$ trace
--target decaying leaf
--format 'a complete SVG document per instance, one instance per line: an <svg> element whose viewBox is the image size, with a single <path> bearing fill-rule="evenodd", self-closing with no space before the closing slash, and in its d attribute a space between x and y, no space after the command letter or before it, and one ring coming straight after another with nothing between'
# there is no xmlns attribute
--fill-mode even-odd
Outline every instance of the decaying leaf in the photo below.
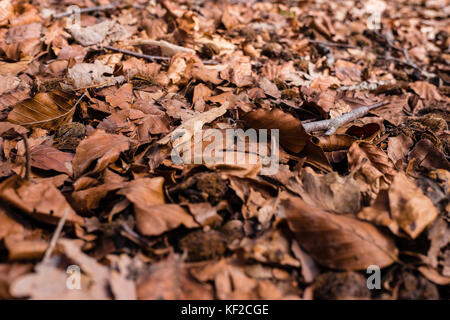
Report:
<svg viewBox="0 0 450 320"><path fill-rule="evenodd" d="M71 153L62 152L52 147L47 146L43 145L38 145L30 149L31 166L37 168L45 170L54 170L58 172L65 173L71 176L73 172L72 166L72 162L73 156Z"/></svg>
<svg viewBox="0 0 450 320"><path fill-rule="evenodd" d="M316 174L312 169L307 167L302 174L302 182L301 187L303 191L299 193L303 200L310 205L318 207L328 211L339 213L356 213L360 210L361 200L359 183L350 175L345 177L341 177L335 172L324 175Z"/></svg>
<svg viewBox="0 0 450 320"><path fill-rule="evenodd" d="M125 28L115 21L113 20L106 20L102 22L92 26L84 27L80 27L77 23L67 26L67 28L77 42L84 46L88 46L98 44L109 44L110 42L122 40L126 39L129 35Z"/></svg>
<svg viewBox="0 0 450 320"><path fill-rule="evenodd" d="M75 90L83 88L97 87L101 88L102 87L110 86L116 84L120 84L126 79L122 76L117 76L116 78L113 74L114 68L111 66L104 64L100 61L96 59L94 63L83 63L75 64L72 68L68 69L65 83L62 83L61 85L63 89Z"/></svg>
<svg viewBox="0 0 450 320"><path fill-rule="evenodd" d="M49 181L36 183L24 181L17 176L12 176L0 184L0 198L23 211L32 217L41 221L52 224L57 224L59 220L63 215L65 210L68 210L67 222L72 223L84 224L84 219L76 214L67 202L65 198L59 190Z"/></svg>
<svg viewBox="0 0 450 320"><path fill-rule="evenodd" d="M144 235L150 236L159 235L169 230L176 228L181 225L183 225L188 228L193 228L199 226L188 212L177 204L165 204L163 189L164 178L159 177L157 178L144 178L133 180L126 186L119 191L119 193L125 195L129 201L133 204L136 217L137 230Z"/></svg>
<svg viewBox="0 0 450 320"><path fill-rule="evenodd" d="M431 201L414 182L403 173L399 172L394 178L390 186L389 190L380 192L373 207L364 208L358 215L358 217L389 227L394 234L401 235L400 230L405 233L410 237L414 239L429 225L434 221L438 214L437 210Z"/></svg>
<svg viewBox="0 0 450 320"><path fill-rule="evenodd" d="M18 87L20 83L20 79L16 77L10 75L4 76L0 75L0 95L2 95L17 88Z"/></svg>
<svg viewBox="0 0 450 320"><path fill-rule="evenodd" d="M59 126L71 121L73 115L75 110L75 97L71 94L60 91L51 91L53 92L39 93L32 98L24 100L14 105L13 109L9 114L7 120L13 123L33 127L39 127L47 129L54 129Z"/></svg>
<svg viewBox="0 0 450 320"><path fill-rule="evenodd" d="M213 290L210 284L198 282L189 272L189 270L179 255L171 254L167 259L155 264L149 269L147 274L143 275L138 281L137 292L139 299L157 300L181 299L179 300L192 299L196 299L201 300L213 298Z"/></svg>
<svg viewBox="0 0 450 320"><path fill-rule="evenodd" d="M290 228L295 235L300 246L306 250L318 263L331 268L350 270L364 270L370 265L377 265L382 268L388 266L396 261L397 249L392 239L370 224L349 217L332 214L310 206L300 198L290 197L281 201Z"/></svg>
<svg viewBox="0 0 450 320"><path fill-rule="evenodd" d="M290 151L297 153L302 151L307 143L309 136L303 128L300 121L290 114L284 112L279 109L274 109L270 111L259 109L248 113L243 116L243 120L245 121L247 127L257 129L279 129L280 144Z"/></svg>
<svg viewBox="0 0 450 320"><path fill-rule="evenodd" d="M85 172L94 161L97 160L96 165L89 173L96 173L106 168L110 164L116 161L122 151L126 151L129 147L129 140L127 137L120 135L115 135L106 133L102 130L97 130L79 144L77 148L76 153L73 159L73 168L75 177L78 177Z"/></svg>

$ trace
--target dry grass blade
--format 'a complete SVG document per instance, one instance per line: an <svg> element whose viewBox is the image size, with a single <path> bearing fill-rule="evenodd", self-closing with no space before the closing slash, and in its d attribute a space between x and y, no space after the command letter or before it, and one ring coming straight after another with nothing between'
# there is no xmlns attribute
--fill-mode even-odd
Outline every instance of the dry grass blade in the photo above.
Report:
<svg viewBox="0 0 450 320"><path fill-rule="evenodd" d="M39 93L33 98L27 99L14 105L13 109L9 114L7 120L12 123L30 127L40 127L46 129L54 129L57 127L70 121L74 113L76 107L74 95L60 91L52 91L50 92Z"/></svg>

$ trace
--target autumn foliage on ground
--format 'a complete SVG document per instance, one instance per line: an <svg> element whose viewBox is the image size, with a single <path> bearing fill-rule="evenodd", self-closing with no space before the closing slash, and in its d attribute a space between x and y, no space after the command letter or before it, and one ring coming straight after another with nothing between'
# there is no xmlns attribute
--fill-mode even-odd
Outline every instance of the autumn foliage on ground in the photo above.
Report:
<svg viewBox="0 0 450 320"><path fill-rule="evenodd" d="M141 0L110 3L106 0L23 1L0 0L0 298L72 299L450 299L449 195L450 187L450 98L450 30L448 1L377 1L385 6L377 26L363 1L247 1ZM182 164L172 161L173 132L180 129L192 131L195 120L206 129L279 129L279 170L273 175L261 175L262 163ZM334 132L306 129L315 121L334 119L355 109L381 102L385 103L352 121L340 124ZM73 264L81 268L81 289L71 290L67 285L67 267ZM369 290L366 283L368 266L381 267L380 289ZM81 7L79 22L68 6Z"/></svg>

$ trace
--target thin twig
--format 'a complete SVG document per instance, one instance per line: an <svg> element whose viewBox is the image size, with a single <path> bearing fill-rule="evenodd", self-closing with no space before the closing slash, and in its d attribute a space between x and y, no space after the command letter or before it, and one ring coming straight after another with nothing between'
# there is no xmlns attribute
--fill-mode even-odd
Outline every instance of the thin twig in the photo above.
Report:
<svg viewBox="0 0 450 320"><path fill-rule="evenodd" d="M114 9L118 6L115 4L107 4L109 5L97 6L85 8L80 8L79 11L80 15L82 13L86 13L98 11L104 11L112 9ZM58 19L69 16L78 11L79 10L68 10L54 15L53 17L56 19Z"/></svg>
<svg viewBox="0 0 450 320"><path fill-rule="evenodd" d="M64 211L62 216L59 221L51 240L49 245L45 253L43 260L44 262L49 259L53 251L61 232L63 228L69 212L69 208L66 208Z"/></svg>
<svg viewBox="0 0 450 320"><path fill-rule="evenodd" d="M124 49L122 49L107 45L108 46L104 46L104 48L109 50L114 51L125 54L144 59L153 61L158 60L169 61L170 59L169 57L157 56L143 54Z"/></svg>
<svg viewBox="0 0 450 320"><path fill-rule="evenodd" d="M393 49L402 53L406 60L407 61L405 61L401 59L388 56L382 57L382 58L406 65L418 71L422 74L428 78L435 76L434 74L426 72L413 61L410 57L406 49L405 48L401 48L395 45L392 39L386 35L382 34L381 32L375 31L376 34L384 39L388 45L390 47Z"/></svg>
<svg viewBox="0 0 450 320"><path fill-rule="evenodd" d="M302 124L306 132L310 133L314 131L327 130L325 134L330 135L334 133L338 128L347 123L359 118L363 116L373 109L388 104L388 102L381 102L371 105L367 106L363 106L355 109L336 118L325 120L318 121L307 123Z"/></svg>
<svg viewBox="0 0 450 320"><path fill-rule="evenodd" d="M358 47L353 45L340 43L324 41L316 40L309 40L310 44L311 43L317 44L330 47L335 47L352 48L360 48Z"/></svg>
<svg viewBox="0 0 450 320"><path fill-rule="evenodd" d="M25 152L26 160L26 164L25 179L28 181L30 181L31 163L31 157L28 142L26 135L26 134L19 133L20 136L24 142Z"/></svg>
<svg viewBox="0 0 450 320"><path fill-rule="evenodd" d="M170 61L170 57L159 56L147 55L124 49L122 49L107 45L108 46L104 46L105 49L125 54L140 58L141 58L152 61L159 60L166 61ZM218 64L218 61L212 60L202 60L202 63L206 65L214 65Z"/></svg>

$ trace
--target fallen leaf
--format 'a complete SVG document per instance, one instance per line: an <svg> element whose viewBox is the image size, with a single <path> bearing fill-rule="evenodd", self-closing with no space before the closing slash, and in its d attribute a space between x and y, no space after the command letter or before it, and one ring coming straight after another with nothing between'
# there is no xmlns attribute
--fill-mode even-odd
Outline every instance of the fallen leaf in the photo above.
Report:
<svg viewBox="0 0 450 320"><path fill-rule="evenodd" d="M436 86L426 81L417 81L409 85L412 90L419 95L421 99L428 100L436 100L441 102L442 98L438 91Z"/></svg>
<svg viewBox="0 0 450 320"><path fill-rule="evenodd" d="M60 84L63 89L74 90L85 88L96 87L100 88L117 84L120 84L125 81L124 76L114 76L114 67L104 64L100 61L96 59L94 63L79 63L68 69L65 82Z"/></svg>
<svg viewBox="0 0 450 320"><path fill-rule="evenodd" d="M359 212L361 205L360 187L358 181L357 183L351 175L343 177L340 176L335 172L324 175L316 174L311 168L307 167L303 170L301 179L302 182L301 186L304 191L299 193L303 200L312 206L318 207L325 210L340 213L355 213Z"/></svg>
<svg viewBox="0 0 450 320"><path fill-rule="evenodd" d="M415 158L420 166L430 169L441 169L450 170L450 162L446 158L444 154L440 150L433 146L433 143L427 139L423 139L417 142L415 146L408 156L409 160L411 160Z"/></svg>
<svg viewBox="0 0 450 320"><path fill-rule="evenodd" d="M168 258L152 265L146 274L141 277L138 281L137 290L138 299L149 300L171 300L175 299L182 300L191 299L204 300L213 298L213 290L210 284L198 282L189 272L187 265L181 259L180 255L171 254Z"/></svg>
<svg viewBox="0 0 450 320"><path fill-rule="evenodd" d="M260 109L246 113L242 118L247 127L257 129L278 129L279 131L280 144L290 151L297 153L302 151L307 143L309 136L303 128L300 121L290 114L289 113L285 113L279 109L273 109L270 111Z"/></svg>
<svg viewBox="0 0 450 320"><path fill-rule="evenodd" d="M4 0L0 1L0 26L4 26L8 24L8 20L12 17L14 12L13 7L10 0Z"/></svg>
<svg viewBox="0 0 450 320"><path fill-rule="evenodd" d="M88 172L90 174L98 172L106 168L110 164L117 160L121 152L125 151L129 149L129 139L124 136L105 133L103 130L96 130L78 145L73 161L74 176L78 177L85 173L93 162L96 161L96 164L94 168Z"/></svg>
<svg viewBox="0 0 450 320"><path fill-rule="evenodd" d="M51 91L53 92L39 93L32 98L24 100L13 106L13 110L9 114L7 120L12 123L19 124L24 126L45 128L46 129L55 129L55 128L71 121L73 115L75 110L75 100L73 95L60 91Z"/></svg>
<svg viewBox="0 0 450 320"><path fill-rule="evenodd" d="M431 201L414 182L403 173L399 172L394 178L388 191L380 192L373 207L364 208L357 216L363 219L373 221L379 224L387 226L395 235L401 235L400 230L406 233L410 238L414 239L418 237L426 227L432 223L439 213Z"/></svg>
<svg viewBox="0 0 450 320"><path fill-rule="evenodd" d="M33 218L51 224L57 224L63 215L65 210L69 211L67 218L67 222L72 223L84 224L84 219L76 214L67 202L65 198L59 190L50 182L32 183L34 182L23 181L19 176L13 176L0 183L0 198L14 206L22 210Z"/></svg>
<svg viewBox="0 0 450 320"><path fill-rule="evenodd" d="M87 46L99 44L107 45L111 42L122 40L124 40L130 35L125 28L117 22L113 20L106 20L99 23L91 26L85 27L80 27L79 24L73 24L66 27L72 35L75 40L83 46Z"/></svg>
<svg viewBox="0 0 450 320"><path fill-rule="evenodd" d="M18 87L20 83L20 79L14 76L8 75L6 76L0 75L0 95L2 95L17 88Z"/></svg>
<svg viewBox="0 0 450 320"><path fill-rule="evenodd" d="M198 225L190 215L180 206L176 204L165 204L163 189L164 180L161 176L157 178L144 178L136 179L130 182L123 188L119 192L119 194L125 195L129 201L133 204L136 217L136 223L138 231L142 234L148 236L160 235L165 232L176 228L181 225L191 228L198 227Z"/></svg>
<svg viewBox="0 0 450 320"><path fill-rule="evenodd" d="M281 201L290 228L295 235L300 246L306 250L317 262L326 267L347 270L364 270L370 265L377 265L382 268L388 266L396 261L397 253L397 249L392 239L382 233L375 227L368 223L359 221L349 217L332 214L310 206L305 202L299 198L290 197Z"/></svg>
<svg viewBox="0 0 450 320"><path fill-rule="evenodd" d="M32 147L30 151L31 162L31 166L37 168L45 170L53 170L59 172L69 174L67 175L72 176L73 171L72 164L73 155L70 153L62 152L52 147L50 147L42 144Z"/></svg>

